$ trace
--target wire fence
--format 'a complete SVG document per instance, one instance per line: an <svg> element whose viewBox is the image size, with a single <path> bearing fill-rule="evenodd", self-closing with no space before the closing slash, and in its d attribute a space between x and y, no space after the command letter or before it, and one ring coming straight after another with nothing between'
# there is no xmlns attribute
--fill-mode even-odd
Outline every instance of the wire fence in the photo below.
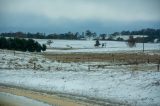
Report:
<svg viewBox="0 0 160 106"><path fill-rule="evenodd" d="M160 55L156 55L155 53L155 55L141 54L113 54L109 53L111 54L45 54L45 58L46 57L53 60L64 62L114 62L112 63L117 62L119 62L131 64L148 63L160 63Z"/></svg>

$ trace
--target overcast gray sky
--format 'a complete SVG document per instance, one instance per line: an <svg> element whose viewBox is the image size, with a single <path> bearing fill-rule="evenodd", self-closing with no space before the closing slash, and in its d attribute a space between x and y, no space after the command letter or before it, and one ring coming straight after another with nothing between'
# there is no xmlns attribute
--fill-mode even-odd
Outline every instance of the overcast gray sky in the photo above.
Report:
<svg viewBox="0 0 160 106"><path fill-rule="evenodd" d="M101 33L110 33L115 31L128 30L137 30L143 28L160 28L160 0L0 0L0 32L9 31L15 31L34 32L38 32L55 33L53 32L61 33L71 31L75 32L78 31L80 32L89 29L96 32Z"/></svg>

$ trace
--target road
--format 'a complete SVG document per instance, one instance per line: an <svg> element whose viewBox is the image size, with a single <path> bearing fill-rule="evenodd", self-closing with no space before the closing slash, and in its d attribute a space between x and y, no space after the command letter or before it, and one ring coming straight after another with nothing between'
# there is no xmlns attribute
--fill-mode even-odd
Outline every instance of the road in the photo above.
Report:
<svg viewBox="0 0 160 106"><path fill-rule="evenodd" d="M29 100L19 99L15 99L13 95L17 95L15 96L22 97L26 97L34 101L35 102L35 100L43 103L41 104L44 106L45 106L44 103L54 106L99 106L99 105L78 100L66 98L67 97L62 97L52 94L50 94L39 92L28 90L17 88L13 88L4 86L0 86L0 106L37 106L34 104L38 104L36 103L34 103L30 101L31 102L26 102ZM5 95L6 93L10 96ZM12 95L10 95L11 93Z"/></svg>

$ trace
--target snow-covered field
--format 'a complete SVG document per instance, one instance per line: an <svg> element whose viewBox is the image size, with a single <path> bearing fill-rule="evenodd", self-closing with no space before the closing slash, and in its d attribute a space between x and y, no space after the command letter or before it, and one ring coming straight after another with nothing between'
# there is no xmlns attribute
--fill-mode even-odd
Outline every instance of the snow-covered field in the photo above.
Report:
<svg viewBox="0 0 160 106"><path fill-rule="evenodd" d="M140 64L135 66L133 65L127 65L117 66L112 63L112 66L108 66L103 68L99 68L93 67L90 72L88 69L88 65L105 64L111 64L107 62L96 62L62 63L56 61L52 61L44 58L43 55L28 53L17 52L15 56L13 52L5 50L6 51L0 50L0 84L3 84L13 86L17 86L25 88L33 89L38 90L43 90L49 92L56 92L76 95L79 96L93 98L98 101L99 100L106 102L110 101L111 102L116 102L120 103L127 104L142 106L156 106L160 105L160 72L157 71L157 64ZM33 70L35 62L36 68Z"/></svg>
<svg viewBox="0 0 160 106"><path fill-rule="evenodd" d="M96 48L94 47L95 41L89 40L91 41L85 40L52 40L53 42L50 47L53 49L48 49L47 52L64 52L62 53L71 52L96 52L100 53L107 52L111 52L128 51L137 51L141 50L141 52L143 48L143 44L142 43L138 43L137 42L136 47L131 48L127 46L126 42L110 41L100 41L101 45L102 43L106 43L106 48L101 48L101 46L98 48ZM148 50L160 50L160 43L145 43L144 46L145 48L143 49ZM47 40L45 39L34 39L37 41L41 43L42 44L46 44ZM67 49L67 48L70 50L64 50L62 49ZM60 49L62 50L59 50Z"/></svg>

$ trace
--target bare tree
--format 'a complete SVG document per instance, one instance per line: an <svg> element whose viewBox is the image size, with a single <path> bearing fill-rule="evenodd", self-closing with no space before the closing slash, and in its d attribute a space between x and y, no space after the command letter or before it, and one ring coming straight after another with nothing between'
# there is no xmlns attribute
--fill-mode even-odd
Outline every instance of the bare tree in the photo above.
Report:
<svg viewBox="0 0 160 106"><path fill-rule="evenodd" d="M53 44L53 41L52 40L48 40L47 42L47 46L48 44L50 46L52 42Z"/></svg>

